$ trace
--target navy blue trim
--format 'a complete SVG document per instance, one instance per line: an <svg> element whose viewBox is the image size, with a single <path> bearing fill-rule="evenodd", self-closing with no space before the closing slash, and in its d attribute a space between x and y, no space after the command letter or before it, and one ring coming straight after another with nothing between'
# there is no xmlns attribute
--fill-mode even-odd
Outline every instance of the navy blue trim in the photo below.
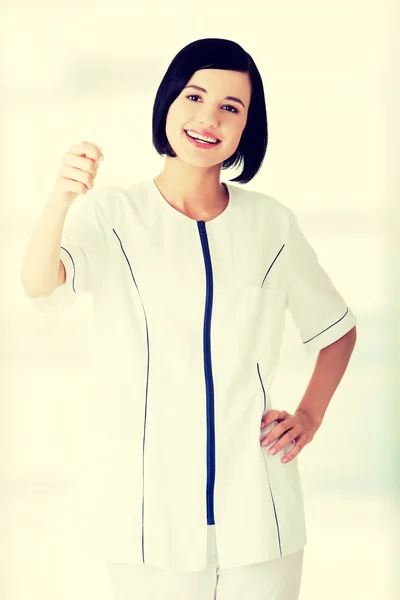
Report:
<svg viewBox="0 0 400 600"><path fill-rule="evenodd" d="M262 282L261 287L262 287L269 272L285 246L285 244L283 244L276 256L272 262L266 273Z"/></svg>
<svg viewBox="0 0 400 600"><path fill-rule="evenodd" d="M264 457L264 461L265 469L267 474L267 478L269 487L270 494L273 506L274 514L276 525L277 534L280 552L281 557L282 555L281 540L280 535L279 524L276 509L275 503L273 495L268 471L267 464ZM263 449L263 448L260 443L260 447L262 450L262 452L267 451Z"/></svg>
<svg viewBox="0 0 400 600"><path fill-rule="evenodd" d="M262 387L264 398L264 405L263 414L265 413L266 403L266 395L265 390L260 372L259 368L259 364L257 361L257 370L260 381Z"/></svg>
<svg viewBox="0 0 400 600"><path fill-rule="evenodd" d="M207 494L206 498L207 502L207 525L215 524L214 511L214 494L215 472L215 432L214 409L214 388L212 372L210 334L213 298L213 280L212 267L205 222L199 220L197 223L204 258L206 273L206 299L204 320L203 335L204 367L206 387L207 439Z"/></svg>
<svg viewBox="0 0 400 600"><path fill-rule="evenodd" d="M269 479L269 477L268 476L268 480L270 491L271 497L273 505L275 519L276 523L278 539L280 551L280 555L282 556L282 552L280 535L279 524L276 510L275 503L273 496L271 487Z"/></svg>
<svg viewBox="0 0 400 600"><path fill-rule="evenodd" d="M76 271L75 268L75 264L72 256L68 250L65 247L61 246L62 249L66 251L70 258L72 263L74 272L72 282L72 288L75 293L76 293L75 286L75 275Z"/></svg>
<svg viewBox="0 0 400 600"><path fill-rule="evenodd" d="M305 344L309 342L317 337L335 325L339 322L347 315L349 309L347 306L347 309L344 315L334 323L323 330L322 331L303 343Z"/></svg>
<svg viewBox="0 0 400 600"><path fill-rule="evenodd" d="M113 230L118 239L120 243L121 248L129 267L133 280L138 292L142 305L146 326L147 350L147 372L146 381L145 404L145 416L144 423L143 442L142 465L142 480L143 484L142 491L142 562L145 563L144 554L144 461L145 439L146 428L147 406L148 389L149 375L149 368L150 358L149 345L148 324L145 310L141 295L128 258L124 250L121 240L113 227Z"/></svg>
<svg viewBox="0 0 400 600"><path fill-rule="evenodd" d="M274 499L270 482L268 470L267 465L265 459L264 461L267 477L271 498L273 505L274 513L276 524L278 540L280 551L280 555L282 556L281 542L280 535L279 524ZM257 361L257 370L260 381L262 387L264 398L264 406L263 415L265 414L266 402L266 394L259 368L259 364ZM263 452L263 448L260 444L260 447Z"/></svg>

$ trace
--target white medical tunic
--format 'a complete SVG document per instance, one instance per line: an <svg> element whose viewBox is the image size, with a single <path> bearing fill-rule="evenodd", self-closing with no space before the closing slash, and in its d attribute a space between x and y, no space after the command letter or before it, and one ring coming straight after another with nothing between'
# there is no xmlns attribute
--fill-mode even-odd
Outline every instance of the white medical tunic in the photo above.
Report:
<svg viewBox="0 0 400 600"><path fill-rule="evenodd" d="M214 524L220 569L232 568L282 557L303 548L306 543L305 512L297 457L284 464L280 458L292 448L292 442L272 457L260 443L262 415L273 408L269 391L278 365L286 308L290 311L306 352L315 353L340 338L355 326L357 319L320 264L316 254L299 227L296 216L289 208L269 195L227 183L230 201L223 213L208 222L196 221L177 211L164 198L152 178L125 188L110 186L87 192L75 213L67 216L62 237L61 257L66 269L66 283L50 296L31 300L38 310L49 315L71 309L77 295L85 292L92 296L101 383L109 402L110 430L107 442L111 456L103 494L98 499L99 521L96 545L109 560L142 563L178 571L201 571L207 566L207 528Z"/></svg>

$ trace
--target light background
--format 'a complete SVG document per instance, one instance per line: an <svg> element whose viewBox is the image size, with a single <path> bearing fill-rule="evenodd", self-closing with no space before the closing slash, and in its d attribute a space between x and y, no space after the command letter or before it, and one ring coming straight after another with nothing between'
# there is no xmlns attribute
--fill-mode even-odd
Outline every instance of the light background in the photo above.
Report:
<svg viewBox="0 0 400 600"><path fill-rule="evenodd" d="M37 313L23 293L19 274L26 245L58 170L62 153L82 139L100 145L105 157L96 179L96 187L114 184L123 186L158 175L164 163L151 144L151 115L156 90L172 58L186 44L201 37L223 37L238 41L253 57L264 79L270 140L262 169L247 187L273 195L297 213L301 225L325 269L358 318L358 340L348 368L313 442L304 449L299 458L305 497L308 535L300 600L351 598L393 600L398 586L394 567L398 548L399 387L395 367L398 363L399 220L398 113L399 3L359 0L254 2L148 3L142 12L126 3L29 2L1 2L1 136L0 143L1 241L2 245L0 471L0 596L6 600L32 598L66 600L113 600L103 565L91 560L77 542L76 521L94 406L89 393L89 358L92 328L90 299L79 299L71 315L48 319ZM272 389L275 406L294 412L308 383L316 357L307 356L288 313L280 367ZM222 181L235 177L236 172L223 170Z"/></svg>

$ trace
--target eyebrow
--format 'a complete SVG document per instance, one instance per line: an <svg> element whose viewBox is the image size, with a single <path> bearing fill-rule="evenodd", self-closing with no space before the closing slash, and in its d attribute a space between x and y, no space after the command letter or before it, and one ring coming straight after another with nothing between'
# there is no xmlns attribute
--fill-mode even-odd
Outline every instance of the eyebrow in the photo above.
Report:
<svg viewBox="0 0 400 600"><path fill-rule="evenodd" d="M243 102L238 98L231 96L227 96L223 99L239 103L240 104L245 108L245 106ZM207 90L199 86L195 85L189 85L182 89L184 89L193 88L202 92L207 93Z"/></svg>

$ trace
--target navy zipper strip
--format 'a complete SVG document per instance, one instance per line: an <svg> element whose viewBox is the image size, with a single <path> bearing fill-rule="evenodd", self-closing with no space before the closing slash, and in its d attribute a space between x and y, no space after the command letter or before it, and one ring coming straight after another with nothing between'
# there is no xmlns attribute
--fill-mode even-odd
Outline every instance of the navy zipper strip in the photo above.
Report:
<svg viewBox="0 0 400 600"><path fill-rule="evenodd" d="M199 220L197 223L204 258L206 273L206 294L205 311L203 331L203 343L204 367L206 386L206 407L207 429L207 485L206 489L207 513L207 525L215 524L214 511L215 458L215 432L214 409L214 386L213 382L210 337L213 295L213 280L212 267L205 222Z"/></svg>
<svg viewBox="0 0 400 600"><path fill-rule="evenodd" d="M148 325L147 318L142 298L129 260L124 249L122 242L115 229L113 228L114 233L118 239L123 253L128 264L131 275L139 295L144 315L146 327L147 355L147 370L146 379L145 402L145 416L144 421L143 442L142 446L143 450L142 455L142 479L143 483L142 494L142 563L145 564L144 549L144 477L145 479L144 466L145 440L146 436L147 414L147 405L148 391L149 373L150 355L149 340Z"/></svg>

